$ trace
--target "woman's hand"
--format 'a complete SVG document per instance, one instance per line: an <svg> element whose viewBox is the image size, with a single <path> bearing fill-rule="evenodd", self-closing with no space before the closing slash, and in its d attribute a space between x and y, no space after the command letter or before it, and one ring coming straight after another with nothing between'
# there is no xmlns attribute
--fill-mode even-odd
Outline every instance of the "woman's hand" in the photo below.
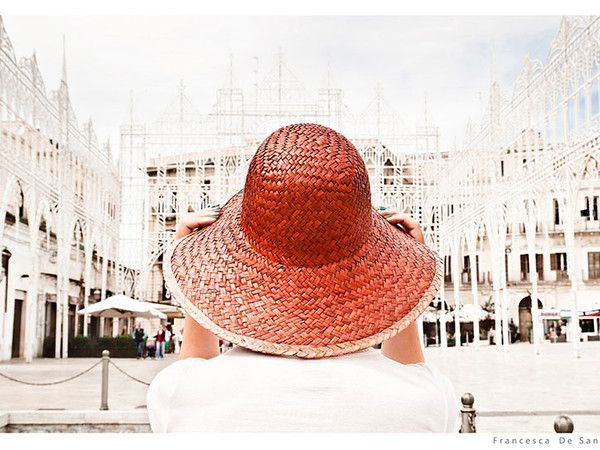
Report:
<svg viewBox="0 0 600 450"><path fill-rule="evenodd" d="M390 208L391 209L381 207L376 211L385 218L391 223L395 225L400 225L403 230L408 234L415 238L418 242L424 243L424 236L422 232L419 224L416 220L405 214Z"/></svg>
<svg viewBox="0 0 600 450"><path fill-rule="evenodd" d="M194 358L201 358L208 359L220 355L219 342L218 337L204 328L188 314L185 315L183 340L180 352L179 359ZM215 222L218 218L221 212L219 205L188 215L183 218L176 231L176 239L179 239L189 234L196 229L208 226Z"/></svg>
<svg viewBox="0 0 600 450"><path fill-rule="evenodd" d="M424 362L424 358L420 339L418 331L417 323L415 321L395 336L383 342L381 351L384 356L403 364L411 364ZM378 212L391 223L395 225L401 225L405 231L419 242L424 243L424 236L418 222L412 218L405 214L392 209L383 209L379 208Z"/></svg>
<svg viewBox="0 0 600 450"><path fill-rule="evenodd" d="M220 206L216 205L217 206L184 216L176 231L176 239L179 239L189 234L196 229L208 226L215 222L221 213L221 209Z"/></svg>

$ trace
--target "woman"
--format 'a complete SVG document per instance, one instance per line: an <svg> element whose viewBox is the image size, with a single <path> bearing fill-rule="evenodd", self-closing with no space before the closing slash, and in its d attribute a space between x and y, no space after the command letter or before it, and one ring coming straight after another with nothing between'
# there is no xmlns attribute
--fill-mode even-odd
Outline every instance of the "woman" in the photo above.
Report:
<svg viewBox="0 0 600 450"><path fill-rule="evenodd" d="M155 355L155 359L164 358L165 342L165 330L163 325L160 325L155 336L154 335L155 343L155 349L156 347Z"/></svg>
<svg viewBox="0 0 600 450"><path fill-rule="evenodd" d="M415 320L428 306L440 286L444 270L439 256L426 247L418 222L393 210L372 208L369 181L364 163L350 141L329 128L312 124L296 124L277 130L262 143L250 164L244 188L221 209L217 207L186 218L177 229L177 240L164 257L165 279L174 298L186 309L185 338L179 360L156 376L148 392L148 410L153 431L235 431L292 432L382 431L455 432L458 408L451 382L424 361ZM219 337L237 346L219 357ZM382 342L381 353L371 348Z"/></svg>

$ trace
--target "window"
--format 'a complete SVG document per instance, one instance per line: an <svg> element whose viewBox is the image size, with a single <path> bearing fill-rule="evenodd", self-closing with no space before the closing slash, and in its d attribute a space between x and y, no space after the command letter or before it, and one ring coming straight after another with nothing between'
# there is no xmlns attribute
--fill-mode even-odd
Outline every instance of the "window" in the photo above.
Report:
<svg viewBox="0 0 600 450"><path fill-rule="evenodd" d="M528 281L529 279L530 268L529 267L529 254L520 254L521 272L521 281ZM543 254L536 254L536 268L538 282L539 281L543 280Z"/></svg>
<svg viewBox="0 0 600 450"><path fill-rule="evenodd" d="M559 204L557 199L553 199L554 209L554 224L557 225L561 223L560 219L560 215Z"/></svg>
<svg viewBox="0 0 600 450"><path fill-rule="evenodd" d="M463 283L471 283L471 273L470 260L469 255L465 255L463 261L463 274L467 275L465 276L463 275ZM476 256L476 269L478 277L477 276L477 280L480 284L482 282L481 277L481 275L479 269L479 258L477 254ZM465 282L465 278L466 276L466 281Z"/></svg>
<svg viewBox="0 0 600 450"><path fill-rule="evenodd" d="M556 271L556 281L568 279L567 270L567 253L554 253L550 255L550 265L551 270Z"/></svg>
<svg viewBox="0 0 600 450"><path fill-rule="evenodd" d="M600 279L600 252L588 252L588 280L596 280Z"/></svg>
<svg viewBox="0 0 600 450"><path fill-rule="evenodd" d="M585 196L585 204L586 208L583 210L581 210L581 216L586 218L587 221L592 221L590 220L598 221L598 196L594 196L590 198L591 197ZM592 200L590 203L590 199Z"/></svg>
<svg viewBox="0 0 600 450"><path fill-rule="evenodd" d="M452 256L448 255L444 257L444 266L445 270L444 275L444 282L447 283L452 283L451 264L451 257Z"/></svg>
<svg viewBox="0 0 600 450"><path fill-rule="evenodd" d="M529 275L529 259L527 254L522 254L520 255L521 275L521 281L525 281L528 279Z"/></svg>

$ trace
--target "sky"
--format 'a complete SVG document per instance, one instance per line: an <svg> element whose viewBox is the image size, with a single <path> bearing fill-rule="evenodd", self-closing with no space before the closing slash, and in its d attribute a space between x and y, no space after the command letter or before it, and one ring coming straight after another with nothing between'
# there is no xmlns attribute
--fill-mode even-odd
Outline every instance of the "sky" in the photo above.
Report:
<svg viewBox="0 0 600 450"><path fill-rule="evenodd" d="M137 121L151 124L177 93L179 82L183 80L187 96L202 114L208 114L216 100L216 93L228 77L231 57L237 82L249 95L256 80L263 78L276 61L280 49L286 63L311 94L324 86L329 62L333 84L344 90L344 101L350 111L359 114L375 96L375 87L380 84L385 98L406 125L412 128L422 117L426 97L431 122L440 127L442 150L449 150L462 140L468 120L478 121L487 99L492 72L503 90L511 92L527 54L544 62L560 23L560 16L401 16L350 15L346 16L188 15L3 15L4 23L18 58L31 56L35 51L47 91L58 89L65 47L68 83L73 108L81 124L91 118L100 142L110 140L113 153L118 152L120 124L126 123L132 91Z"/></svg>

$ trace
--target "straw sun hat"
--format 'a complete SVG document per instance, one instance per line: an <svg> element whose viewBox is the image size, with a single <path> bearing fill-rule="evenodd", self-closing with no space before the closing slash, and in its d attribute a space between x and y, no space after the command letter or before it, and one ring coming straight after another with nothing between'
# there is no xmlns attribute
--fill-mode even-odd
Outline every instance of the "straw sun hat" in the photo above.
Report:
<svg viewBox="0 0 600 450"><path fill-rule="evenodd" d="M442 262L437 254L384 219L372 206L368 176L364 163L355 147L342 135L324 126L311 124L295 124L276 130L259 147L250 164L244 188L227 202L215 223L179 239L168 250L164 258L164 272L167 284L173 296L198 323L218 336L240 346L264 353L312 358L341 355L373 346L395 335L416 319L425 310L440 287L442 276Z"/></svg>

